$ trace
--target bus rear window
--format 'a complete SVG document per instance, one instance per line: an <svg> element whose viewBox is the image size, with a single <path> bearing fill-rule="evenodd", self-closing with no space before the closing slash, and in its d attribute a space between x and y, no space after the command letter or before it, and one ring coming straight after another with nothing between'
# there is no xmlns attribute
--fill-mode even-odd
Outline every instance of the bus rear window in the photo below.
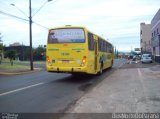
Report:
<svg viewBox="0 0 160 119"><path fill-rule="evenodd" d="M58 29L50 30L49 33L48 38L48 42L49 44L56 43L84 43L85 41L85 37L83 29L74 28L70 29L66 28L67 29Z"/></svg>

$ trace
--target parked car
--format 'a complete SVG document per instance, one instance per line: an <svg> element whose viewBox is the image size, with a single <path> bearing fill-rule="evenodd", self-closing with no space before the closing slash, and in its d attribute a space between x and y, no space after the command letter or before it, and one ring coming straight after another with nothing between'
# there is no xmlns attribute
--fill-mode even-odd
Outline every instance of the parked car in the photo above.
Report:
<svg viewBox="0 0 160 119"><path fill-rule="evenodd" d="M141 58L141 62L144 63L152 63L153 62L151 54L143 54Z"/></svg>
<svg viewBox="0 0 160 119"><path fill-rule="evenodd" d="M139 55L134 55L133 57L133 61L141 60L141 56Z"/></svg>
<svg viewBox="0 0 160 119"><path fill-rule="evenodd" d="M133 57L134 56L130 55L128 56L128 60L133 59Z"/></svg>

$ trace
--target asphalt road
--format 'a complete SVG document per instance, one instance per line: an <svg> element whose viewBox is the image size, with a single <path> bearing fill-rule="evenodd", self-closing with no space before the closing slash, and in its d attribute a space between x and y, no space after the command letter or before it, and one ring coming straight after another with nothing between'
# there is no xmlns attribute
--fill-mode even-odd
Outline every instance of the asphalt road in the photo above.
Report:
<svg viewBox="0 0 160 119"><path fill-rule="evenodd" d="M72 105L82 96L90 89L95 86L104 79L112 73L115 69L120 67L123 63L126 60L122 59L118 59L120 60L115 60L115 62L113 68L111 69L106 70L101 76L90 76L84 75L74 76L70 74L60 73L49 73L45 71L42 71L34 73L20 75L8 76L0 76L0 112L21 113L62 113L68 109Z"/></svg>

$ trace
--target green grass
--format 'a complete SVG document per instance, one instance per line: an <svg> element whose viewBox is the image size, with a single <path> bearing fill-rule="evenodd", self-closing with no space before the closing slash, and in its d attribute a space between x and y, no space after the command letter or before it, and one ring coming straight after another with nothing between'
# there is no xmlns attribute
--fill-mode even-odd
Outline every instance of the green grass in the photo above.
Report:
<svg viewBox="0 0 160 119"><path fill-rule="evenodd" d="M13 61L16 63L29 64L30 64L30 61ZM33 61L34 64L45 64L47 62L43 61Z"/></svg>
<svg viewBox="0 0 160 119"><path fill-rule="evenodd" d="M13 62L20 64L21 63L26 64L30 64L30 61L18 61L14 60ZM43 61L33 61L34 64L45 64L47 62ZM10 62L10 60L6 58L1 61L3 62Z"/></svg>
<svg viewBox="0 0 160 119"><path fill-rule="evenodd" d="M18 64L13 64L13 65L12 67L10 63L3 63L1 64L0 65L0 69L3 70L7 70L20 69L29 69L31 67L27 66L26 66Z"/></svg>
<svg viewBox="0 0 160 119"><path fill-rule="evenodd" d="M11 61L7 58L5 58L1 60L3 61L1 62L9 62Z"/></svg>
<svg viewBox="0 0 160 119"><path fill-rule="evenodd" d="M34 61L34 64L46 64L46 61Z"/></svg>
<svg viewBox="0 0 160 119"><path fill-rule="evenodd" d="M28 70L30 70L30 61L15 61L14 59L13 64L13 65L12 67L9 59L3 59L1 64L0 65L0 72L20 72ZM36 64L44 64L47 62L43 61L37 61L32 63Z"/></svg>

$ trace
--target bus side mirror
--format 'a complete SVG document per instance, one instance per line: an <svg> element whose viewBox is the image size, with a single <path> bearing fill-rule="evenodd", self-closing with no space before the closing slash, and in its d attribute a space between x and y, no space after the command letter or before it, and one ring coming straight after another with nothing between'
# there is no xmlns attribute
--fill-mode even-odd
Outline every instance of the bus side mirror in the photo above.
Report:
<svg viewBox="0 0 160 119"><path fill-rule="evenodd" d="M44 48L46 48L46 45L44 45Z"/></svg>

